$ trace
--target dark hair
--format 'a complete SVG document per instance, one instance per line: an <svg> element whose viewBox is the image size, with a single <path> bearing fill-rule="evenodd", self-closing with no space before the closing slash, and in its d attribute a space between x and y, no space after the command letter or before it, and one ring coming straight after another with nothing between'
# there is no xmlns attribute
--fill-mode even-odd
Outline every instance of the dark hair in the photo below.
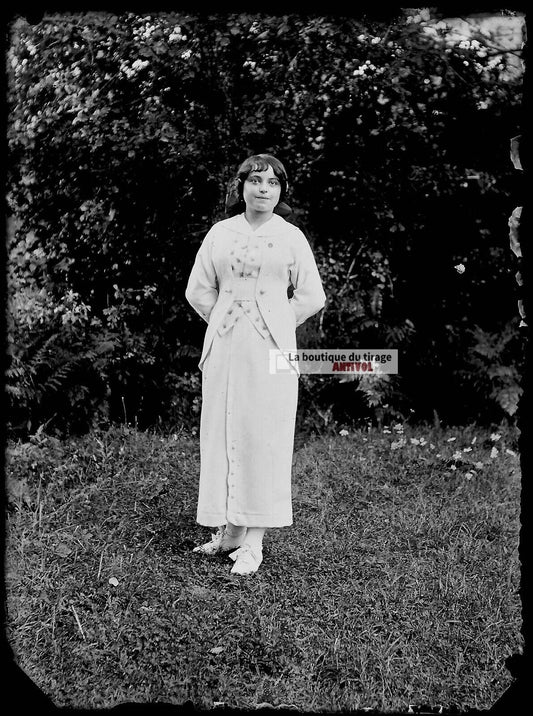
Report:
<svg viewBox="0 0 533 716"><path fill-rule="evenodd" d="M285 197L288 189L288 182L287 173L282 162L272 155L263 153L250 156L240 165L234 178L228 183L225 206L227 214L234 215L245 210L245 204L243 198L243 188L244 182L248 176L252 171L263 171L267 170L269 166L273 169L275 176L279 179L281 186L280 200L274 211L279 214L284 215L291 213L291 209L284 202Z"/></svg>

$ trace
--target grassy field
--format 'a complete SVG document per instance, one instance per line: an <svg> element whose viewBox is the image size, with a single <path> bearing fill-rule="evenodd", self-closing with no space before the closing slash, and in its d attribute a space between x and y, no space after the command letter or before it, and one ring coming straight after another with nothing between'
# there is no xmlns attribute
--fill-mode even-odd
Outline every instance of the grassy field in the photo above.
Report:
<svg viewBox="0 0 533 716"><path fill-rule="evenodd" d="M190 552L210 534L195 523L199 452L198 439L184 434L165 436L119 428L64 442L44 436L9 446L6 572L8 637L19 665L59 707L106 708L125 701L181 703L189 699L200 709L221 705L250 709L262 704L312 711L369 708L406 711L409 704L461 710L488 708L512 682L503 660L521 649L518 544L520 480L515 431L466 427L442 430L397 425L389 429L352 432L299 441L293 468L294 526L266 533L263 566L251 577L231 576L228 556L206 557Z"/></svg>

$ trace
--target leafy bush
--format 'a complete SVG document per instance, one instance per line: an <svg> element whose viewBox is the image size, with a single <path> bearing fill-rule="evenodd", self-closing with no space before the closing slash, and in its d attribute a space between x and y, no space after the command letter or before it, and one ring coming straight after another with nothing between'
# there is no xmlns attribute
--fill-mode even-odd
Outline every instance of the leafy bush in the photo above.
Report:
<svg viewBox="0 0 533 716"><path fill-rule="evenodd" d="M38 313L39 293L45 287L51 312L69 296L91 311L73 327L63 328L61 308L35 346L27 336L13 339L11 383L23 421L31 390L32 357L59 328L56 358L41 383L65 366L55 392L64 398L60 412L84 402L86 415L99 406L109 419L136 420L147 425L179 415L194 417L196 383L187 377L194 371L204 328L184 300L185 283L200 242L213 221L222 216L225 183L241 159L254 150L280 154L289 168L294 219L313 239L329 302L313 333L324 347L340 343L402 350L401 377L366 388L368 399L355 414L363 417L369 402L392 415L410 409L421 415L436 410L454 420L466 342L474 324L495 335L504 331L516 306L499 298L510 293L511 254L500 243L510 209L512 167L508 159L508 138L516 133L520 100L519 75L502 77L506 58L491 55L481 34L459 44L431 23L415 21L406 10L384 20L348 17L184 14L48 13L33 27L20 18L13 23L8 58L9 141L10 163L8 206L17 220L10 248L16 301ZM346 383L325 390L320 410L327 409L332 392L346 391L344 403L352 402L352 386ZM51 403L35 395L43 420L49 420ZM474 413L492 397L471 392ZM460 278L452 268L461 261L469 270ZM439 380L428 379L438 357ZM94 379L80 378L90 363ZM19 248L33 236L31 251ZM29 284L31 297L21 291Z"/></svg>

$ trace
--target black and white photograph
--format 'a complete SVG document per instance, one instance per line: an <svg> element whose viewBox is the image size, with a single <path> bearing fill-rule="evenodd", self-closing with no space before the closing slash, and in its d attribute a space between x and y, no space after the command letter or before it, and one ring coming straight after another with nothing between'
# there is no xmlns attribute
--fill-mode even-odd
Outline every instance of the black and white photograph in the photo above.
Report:
<svg viewBox="0 0 533 716"><path fill-rule="evenodd" d="M521 7L298 7L249 4L207 9L179 3L170 8L11 9L5 26L6 120L4 372L4 612L8 686L23 711L143 709L400 714L522 713L517 704L531 650L529 596L526 448L531 441L532 399L525 377L531 366L530 326L531 240L526 185L530 148L529 17Z"/></svg>

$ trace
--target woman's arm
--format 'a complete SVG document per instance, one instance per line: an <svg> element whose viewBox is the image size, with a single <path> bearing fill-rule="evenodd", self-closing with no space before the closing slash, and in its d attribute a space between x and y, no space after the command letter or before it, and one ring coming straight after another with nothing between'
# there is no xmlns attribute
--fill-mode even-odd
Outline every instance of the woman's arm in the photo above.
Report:
<svg viewBox="0 0 533 716"><path fill-rule="evenodd" d="M198 314L208 323L211 312L218 299L218 284L216 273L211 254L213 235L211 229L204 239L197 253L195 261L188 282L185 293L186 299Z"/></svg>
<svg viewBox="0 0 533 716"><path fill-rule="evenodd" d="M296 238L295 255L295 260L290 270L291 283L294 287L293 297L289 301L295 313L296 319L296 326L300 325L323 308L326 301L326 296L323 289L321 280L312 250L303 232L298 231Z"/></svg>

